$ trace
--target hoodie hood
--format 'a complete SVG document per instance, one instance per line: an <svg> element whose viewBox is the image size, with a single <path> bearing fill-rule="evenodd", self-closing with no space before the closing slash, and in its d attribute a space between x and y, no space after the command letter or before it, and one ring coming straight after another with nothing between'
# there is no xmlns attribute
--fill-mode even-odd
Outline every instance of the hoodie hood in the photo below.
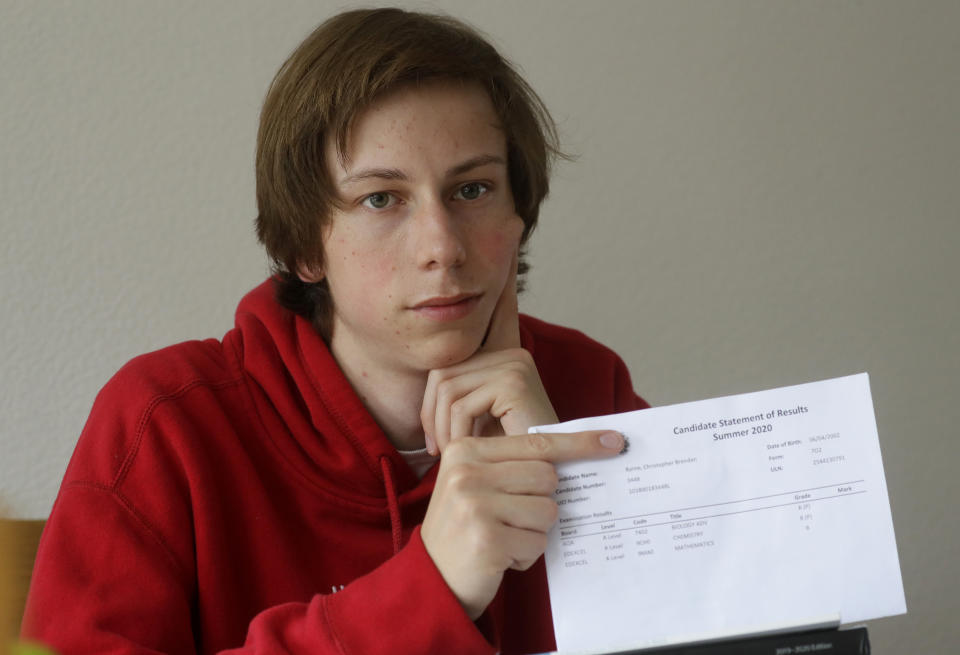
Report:
<svg viewBox="0 0 960 655"><path fill-rule="evenodd" d="M259 417L264 423L268 436L280 453L308 482L340 497L382 509L395 490L401 506L430 496L436 473L436 466L420 481L361 402L322 339L308 320L282 307L275 299L272 280L267 280L244 297L236 312L236 329L227 335L225 342L236 354L249 385Z"/></svg>

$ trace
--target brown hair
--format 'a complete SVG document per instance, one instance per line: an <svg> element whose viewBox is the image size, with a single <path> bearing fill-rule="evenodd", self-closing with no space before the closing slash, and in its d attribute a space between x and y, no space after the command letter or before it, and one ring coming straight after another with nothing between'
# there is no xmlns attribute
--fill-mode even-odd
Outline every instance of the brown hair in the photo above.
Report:
<svg viewBox="0 0 960 655"><path fill-rule="evenodd" d="M351 121L381 95L402 85L436 78L477 82L488 92L507 139L508 172L516 210L524 222L523 245L536 225L539 208L548 191L550 162L560 153L555 125L542 101L516 71L476 30L453 18L388 8L344 12L324 22L293 52L276 75L267 94L261 116L256 155L257 235L273 262L278 300L287 308L310 319L325 338L329 338L333 303L325 280L311 285L297 278L298 267L323 270L322 237L338 199L324 161L325 139L335 137L338 155L344 157ZM529 267L521 257L518 281Z"/></svg>

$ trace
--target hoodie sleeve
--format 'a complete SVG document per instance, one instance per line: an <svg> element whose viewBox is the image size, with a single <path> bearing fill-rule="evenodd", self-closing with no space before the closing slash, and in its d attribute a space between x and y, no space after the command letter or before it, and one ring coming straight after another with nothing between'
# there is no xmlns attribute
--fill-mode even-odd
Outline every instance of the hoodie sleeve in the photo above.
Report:
<svg viewBox="0 0 960 655"><path fill-rule="evenodd" d="M50 520L46 523L38 552L22 628L22 637L48 645L59 653L196 653L191 628L191 599L195 594L182 570L170 555L162 541L123 498L100 485L75 483L62 488Z"/></svg>
<svg viewBox="0 0 960 655"><path fill-rule="evenodd" d="M117 493L93 485L71 484L63 489L42 539L23 628L23 637L46 644L62 654L138 654L215 652L216 648L194 633L195 603L199 594L159 537ZM429 558L417 529L401 551L365 576L360 577L335 594L317 594L308 602L289 602L256 613L241 647L218 651L237 655L262 653L364 655L437 652L491 654L497 650L466 615Z"/></svg>
<svg viewBox="0 0 960 655"><path fill-rule="evenodd" d="M315 596L308 604L289 603L264 611L252 621L245 646L229 653L330 653L355 654L439 653L494 654L498 649L488 642L463 610L427 554L417 528L407 545L395 556L369 574L358 579L336 594Z"/></svg>

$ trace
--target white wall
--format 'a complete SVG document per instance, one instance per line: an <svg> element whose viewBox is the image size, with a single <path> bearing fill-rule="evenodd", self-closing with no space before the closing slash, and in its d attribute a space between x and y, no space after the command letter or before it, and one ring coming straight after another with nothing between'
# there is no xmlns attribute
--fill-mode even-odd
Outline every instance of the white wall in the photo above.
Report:
<svg viewBox="0 0 960 655"><path fill-rule="evenodd" d="M531 290L522 302L527 312L582 329L617 349L629 363L637 390L657 405L866 371L870 372L910 614L870 624L875 653L948 652L960 641L956 521L958 442L955 390L960 369L960 265L954 253L960 242L960 4L953 2L475 2L459 0L435 4L478 25L522 68L559 120L566 145L580 160L560 166L532 248ZM268 83L289 50L340 4L312 1L282 3L29 2L0 1L0 308L0 511L23 517L45 517L95 393L121 364L138 353L187 338L219 336L232 326L232 310L242 293L264 277L268 268L251 232L255 212L252 165L258 110Z"/></svg>

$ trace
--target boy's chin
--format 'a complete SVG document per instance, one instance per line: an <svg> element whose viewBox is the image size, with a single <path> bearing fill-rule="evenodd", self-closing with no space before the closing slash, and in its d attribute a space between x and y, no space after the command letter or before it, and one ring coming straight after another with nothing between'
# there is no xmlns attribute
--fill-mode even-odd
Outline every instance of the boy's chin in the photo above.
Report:
<svg viewBox="0 0 960 655"><path fill-rule="evenodd" d="M420 361L420 367L427 371L435 369L446 368L460 363L472 357L480 348L482 336L472 338L460 333L459 335L446 337L424 347L420 353L414 353Z"/></svg>

